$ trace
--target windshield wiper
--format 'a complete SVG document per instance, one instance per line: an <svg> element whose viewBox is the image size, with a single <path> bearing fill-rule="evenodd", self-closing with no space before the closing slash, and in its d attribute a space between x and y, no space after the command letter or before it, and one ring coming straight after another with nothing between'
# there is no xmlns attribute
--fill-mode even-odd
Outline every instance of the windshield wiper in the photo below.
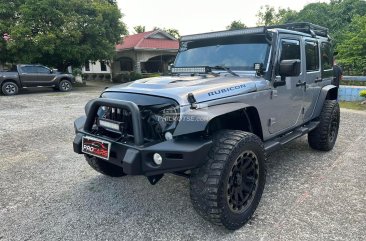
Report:
<svg viewBox="0 0 366 241"><path fill-rule="evenodd" d="M240 77L239 75L234 72L229 68L224 66L216 66L212 67L209 68L213 69L224 70L229 73L233 75L233 76Z"/></svg>

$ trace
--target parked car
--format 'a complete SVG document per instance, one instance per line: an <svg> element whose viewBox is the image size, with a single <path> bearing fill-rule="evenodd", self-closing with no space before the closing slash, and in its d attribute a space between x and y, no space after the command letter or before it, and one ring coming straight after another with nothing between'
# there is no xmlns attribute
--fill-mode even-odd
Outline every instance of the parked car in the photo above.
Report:
<svg viewBox="0 0 366 241"><path fill-rule="evenodd" d="M265 186L266 174L265 162L267 155L293 140L307 134L309 146L315 150L329 151L334 147L337 137L341 112L337 100L338 88L331 84L333 78L331 45L327 28L307 23L296 23L277 26L260 27L192 35L182 37L178 54L170 77L159 77L138 80L127 86L117 86L104 90L100 97L87 103L84 116L74 122L76 136L73 143L75 153L83 154L91 167L104 175L119 177L126 175L145 175L153 185L167 172L190 178L190 194L193 206L200 215L213 223L233 230L241 227L251 218L259 203Z"/></svg>
<svg viewBox="0 0 366 241"><path fill-rule="evenodd" d="M47 67L40 65L25 65L23 64L14 66L10 71L0 72L0 82L1 92L5 95L16 95L21 88L40 87L51 87L57 90L64 92L70 91L72 88L72 84L75 83L75 79L73 75L61 73L53 70Z"/></svg>

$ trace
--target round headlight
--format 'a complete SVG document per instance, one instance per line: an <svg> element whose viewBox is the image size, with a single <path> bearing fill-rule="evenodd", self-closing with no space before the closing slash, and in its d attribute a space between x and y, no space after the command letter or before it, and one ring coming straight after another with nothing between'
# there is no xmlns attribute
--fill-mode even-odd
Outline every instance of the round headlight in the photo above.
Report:
<svg viewBox="0 0 366 241"><path fill-rule="evenodd" d="M160 111L159 115L161 116L163 120L166 124L167 127L171 126L171 125L177 121L178 121L179 116L179 112L177 108L177 107L172 106Z"/></svg>

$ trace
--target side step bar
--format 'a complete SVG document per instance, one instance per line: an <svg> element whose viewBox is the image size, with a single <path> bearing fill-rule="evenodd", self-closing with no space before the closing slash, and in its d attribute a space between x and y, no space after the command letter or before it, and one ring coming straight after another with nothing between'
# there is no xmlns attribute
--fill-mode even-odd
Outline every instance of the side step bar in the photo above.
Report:
<svg viewBox="0 0 366 241"><path fill-rule="evenodd" d="M267 141L264 144L265 150L268 154L280 148L284 145L295 139L304 135L311 131L317 127L319 123L319 121L312 121L307 124L296 129L292 131L277 138Z"/></svg>

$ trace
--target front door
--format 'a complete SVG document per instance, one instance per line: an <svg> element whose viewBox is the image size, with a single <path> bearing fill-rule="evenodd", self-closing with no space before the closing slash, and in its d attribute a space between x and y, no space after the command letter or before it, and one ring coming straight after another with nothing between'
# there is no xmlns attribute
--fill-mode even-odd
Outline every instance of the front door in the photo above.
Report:
<svg viewBox="0 0 366 241"><path fill-rule="evenodd" d="M299 85L304 82L304 71L302 70L299 76L285 78L286 85L276 87L272 91L272 117L268 120L269 132L272 134L286 131L284 130L290 129L299 124L303 121L302 115L303 113L303 107L304 85ZM277 58L279 62L283 60L295 60L295 59L303 61L301 50L302 43L301 41L301 37L282 35L279 42L280 49ZM276 81L281 80L281 76L277 72Z"/></svg>
<svg viewBox="0 0 366 241"><path fill-rule="evenodd" d="M37 82L36 84L39 86L51 86L55 84L56 74L52 73L53 72L49 69L43 66L36 66L35 68L38 75Z"/></svg>

